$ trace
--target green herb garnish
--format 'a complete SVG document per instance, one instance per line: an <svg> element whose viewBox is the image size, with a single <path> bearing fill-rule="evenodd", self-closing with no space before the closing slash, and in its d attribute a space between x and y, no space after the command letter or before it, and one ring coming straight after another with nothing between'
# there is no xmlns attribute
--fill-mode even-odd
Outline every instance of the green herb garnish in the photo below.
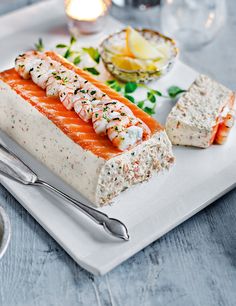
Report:
<svg viewBox="0 0 236 306"><path fill-rule="evenodd" d="M168 88L168 93L171 98L174 98L178 95L186 91L187 90L184 90L177 86L172 86Z"/></svg>
<svg viewBox="0 0 236 306"><path fill-rule="evenodd" d="M100 72L94 67L86 67L82 69L86 71L87 71L94 75L100 75Z"/></svg>
<svg viewBox="0 0 236 306"><path fill-rule="evenodd" d="M78 65L81 61L81 57L79 55L75 57L73 61L74 65Z"/></svg>
<svg viewBox="0 0 236 306"><path fill-rule="evenodd" d="M134 97L126 94L125 93L124 97L131 101L133 103L135 103L135 101Z"/></svg>
<svg viewBox="0 0 236 306"><path fill-rule="evenodd" d="M64 54L63 57L67 59L73 55L74 54L73 50L72 52L70 48L68 48Z"/></svg>
<svg viewBox="0 0 236 306"><path fill-rule="evenodd" d="M147 84L132 82L122 83L114 79L106 81L107 85L116 91L119 92L123 95L133 103L135 103L137 106L150 115L153 115L155 112L156 105L158 101L158 97L169 98L173 99L174 98L179 94L186 91L176 86L173 86L168 89L168 95L164 95L158 90L152 88L146 85ZM146 98L143 100L139 101L135 101L134 97L130 95L130 93L134 93L138 88L145 88L146 90ZM147 104L148 102L150 106L150 102L152 103L152 107L148 106Z"/></svg>
<svg viewBox="0 0 236 306"><path fill-rule="evenodd" d="M147 114L151 115L155 114L155 109L153 108L148 107L144 107L143 109Z"/></svg>
<svg viewBox="0 0 236 306"><path fill-rule="evenodd" d="M76 38L73 36L71 36L70 41L70 46L71 46L76 43Z"/></svg>
<svg viewBox="0 0 236 306"><path fill-rule="evenodd" d="M152 91L148 91L147 94L147 98L150 102L155 103L156 102L156 98L153 92Z"/></svg>
<svg viewBox="0 0 236 306"><path fill-rule="evenodd" d="M91 47L87 48L82 48L82 50L88 54L97 64L100 62L100 54L98 50L98 49Z"/></svg>
<svg viewBox="0 0 236 306"><path fill-rule="evenodd" d="M66 48L69 47L65 44L58 44L57 43L56 48Z"/></svg>
<svg viewBox="0 0 236 306"><path fill-rule="evenodd" d="M138 107L142 109L143 109L145 101L139 101L137 104Z"/></svg>
<svg viewBox="0 0 236 306"><path fill-rule="evenodd" d="M44 51L44 46L42 38L39 38L37 43L35 43L35 49L40 52Z"/></svg>
<svg viewBox="0 0 236 306"><path fill-rule="evenodd" d="M126 93L130 93L134 92L137 88L138 87L137 83L131 82L127 82L129 83L126 83L124 88L125 92Z"/></svg>
<svg viewBox="0 0 236 306"><path fill-rule="evenodd" d="M109 85L113 84L117 82L117 81L113 79L112 80L108 80L107 79L106 84Z"/></svg>
<svg viewBox="0 0 236 306"><path fill-rule="evenodd" d="M80 56L80 52L76 50L72 50L72 46L76 43L76 38L73 36L71 36L70 41L68 45L64 43L60 43L56 45L56 48L61 49L66 49L63 55L63 57L67 59L74 56L75 55L76 57L71 61L76 65L78 65L81 61Z"/></svg>

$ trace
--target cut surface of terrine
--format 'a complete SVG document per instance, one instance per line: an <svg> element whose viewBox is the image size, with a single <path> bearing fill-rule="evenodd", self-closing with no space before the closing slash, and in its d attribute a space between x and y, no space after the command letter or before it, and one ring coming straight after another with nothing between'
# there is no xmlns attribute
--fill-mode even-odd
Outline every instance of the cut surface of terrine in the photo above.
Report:
<svg viewBox="0 0 236 306"><path fill-rule="evenodd" d="M233 107L235 96L234 92L205 75L199 75L190 87L188 91L182 95L168 116L166 123L166 131L172 144L181 145L193 146L205 148L213 143L221 117L222 112L227 109L229 111Z"/></svg>

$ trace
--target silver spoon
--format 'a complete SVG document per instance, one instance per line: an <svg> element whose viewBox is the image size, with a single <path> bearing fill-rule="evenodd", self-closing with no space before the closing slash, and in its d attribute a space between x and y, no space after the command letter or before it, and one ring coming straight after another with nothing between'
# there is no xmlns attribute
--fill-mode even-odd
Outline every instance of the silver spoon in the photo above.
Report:
<svg viewBox="0 0 236 306"><path fill-rule="evenodd" d="M98 224L103 226L104 229L110 234L118 238L128 241L129 237L128 231L125 225L120 221L114 218L110 218L105 214L74 199L69 196L46 182L39 179L36 174L17 157L11 152L0 144L0 173L4 174L9 177L17 181L26 185L32 185L45 187L50 190L58 194L62 197L69 201L69 203L78 209L85 214L91 219Z"/></svg>

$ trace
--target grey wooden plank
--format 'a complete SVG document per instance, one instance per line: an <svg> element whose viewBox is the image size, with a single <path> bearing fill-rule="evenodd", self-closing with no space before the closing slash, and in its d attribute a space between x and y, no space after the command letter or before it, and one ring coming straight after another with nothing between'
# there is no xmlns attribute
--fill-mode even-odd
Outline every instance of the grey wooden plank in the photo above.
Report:
<svg viewBox="0 0 236 306"><path fill-rule="evenodd" d="M150 246L107 275L102 277L94 277L76 265L73 261L48 235L8 193L5 189L1 188L1 195L0 202L8 211L13 227L13 236L10 246L6 255L0 263L0 296L0 305L46 305L75 305L135 305L192 305L232 305L236 298L235 288L236 272L236 245L235 228L236 216L235 212L236 190L230 193Z"/></svg>
<svg viewBox="0 0 236 306"><path fill-rule="evenodd" d="M33 4L42 1L47 1L45 0L1 0L0 3L0 15L3 14L7 13L14 10L21 8L27 5Z"/></svg>
<svg viewBox="0 0 236 306"><path fill-rule="evenodd" d="M103 277L94 277L79 267L12 197L4 188L0 186L0 205L4 207L10 216L13 229L13 233L9 248L6 254L0 262L0 306L6 306L85 305L152 306L186 306L236 306L236 237L235 233L236 225L236 190L232 191L198 214L128 260L123 264ZM233 89L236 89L235 81L236 61L234 57L236 42L232 38L236 30L236 8L233 0L227 0L229 14L227 26L222 30L214 42L205 48L193 53L181 50L183 60L200 71L210 74ZM135 25L139 19L142 25L159 29L158 17L149 18L140 14L130 20ZM15 2L5 0L0 2L0 13L2 3ZM17 5L23 5L19 0Z"/></svg>
<svg viewBox="0 0 236 306"><path fill-rule="evenodd" d="M28 4L28 0L1 0L0 5L0 14L3 14L8 12L22 7Z"/></svg>

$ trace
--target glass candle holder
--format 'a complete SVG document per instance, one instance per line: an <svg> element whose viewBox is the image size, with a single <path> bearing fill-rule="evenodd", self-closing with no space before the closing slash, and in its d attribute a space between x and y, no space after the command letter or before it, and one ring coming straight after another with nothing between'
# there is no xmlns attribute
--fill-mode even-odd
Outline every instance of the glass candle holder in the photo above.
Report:
<svg viewBox="0 0 236 306"><path fill-rule="evenodd" d="M101 31L105 24L106 18L108 14L109 8L111 4L111 0L65 0L65 8L66 14L68 18L68 25L70 33L75 36L79 36L81 34L92 34Z"/></svg>

